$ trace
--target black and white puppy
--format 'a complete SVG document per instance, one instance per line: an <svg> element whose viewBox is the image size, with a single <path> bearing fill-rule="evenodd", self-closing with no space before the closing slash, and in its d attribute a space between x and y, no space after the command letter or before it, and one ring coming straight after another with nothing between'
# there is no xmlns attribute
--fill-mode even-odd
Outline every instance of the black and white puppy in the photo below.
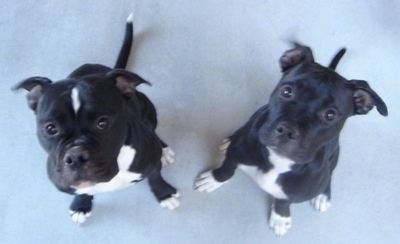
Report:
<svg viewBox="0 0 400 244"><path fill-rule="evenodd" d="M25 88L28 92L27 98L29 107L35 112L37 125L37 134L40 144L48 154L47 169L49 178L60 191L75 195L74 199L70 207L70 213L73 221L79 224L83 223L91 213L93 196L98 193L116 190L132 185L147 178L152 191L163 208L174 209L179 206L178 193L176 189L165 182L160 173L162 166L174 163L174 153L156 134L157 119L155 107L145 95L134 88L140 84L149 83L137 75L125 70L133 39L133 33L132 14L127 21L124 41L114 69L98 64L85 64L76 69L65 79L54 83L46 77L32 77L24 80L15 86L14 89Z"/></svg>
<svg viewBox="0 0 400 244"><path fill-rule="evenodd" d="M260 187L275 199L270 215L269 226L277 236L281 236L287 232L291 225L290 204L311 200L311 204L316 210L321 212L326 211L330 204L331 192L330 185L332 173L337 164L339 153L339 135L347 118L353 115L367 114L375 105L380 114L386 116L388 112L385 104L379 96L371 89L366 81L360 80L348 80L333 71L346 49L342 49L336 56L328 68L322 66L315 62L310 48L295 43L295 48L285 52L280 59L280 64L283 74L281 79L271 95L268 104L262 107L252 115L248 122L227 139L220 149L226 153L223 163L219 168L202 173L195 181L195 190L210 192L227 182L233 175L236 168L240 168L251 176Z"/></svg>

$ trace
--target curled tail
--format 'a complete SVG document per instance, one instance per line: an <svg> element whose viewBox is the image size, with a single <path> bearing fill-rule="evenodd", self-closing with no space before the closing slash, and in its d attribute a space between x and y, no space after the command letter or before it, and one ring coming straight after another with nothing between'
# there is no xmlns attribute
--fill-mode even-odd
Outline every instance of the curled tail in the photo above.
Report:
<svg viewBox="0 0 400 244"><path fill-rule="evenodd" d="M125 34L124 40L116 62L114 68L123 69L125 69L127 64L133 41L133 14L130 14L128 18L127 18Z"/></svg>
<svg viewBox="0 0 400 244"><path fill-rule="evenodd" d="M333 70L335 70L337 65L339 62L341 58L342 58L346 51L346 48L343 48L339 50L339 51L334 57L328 67Z"/></svg>

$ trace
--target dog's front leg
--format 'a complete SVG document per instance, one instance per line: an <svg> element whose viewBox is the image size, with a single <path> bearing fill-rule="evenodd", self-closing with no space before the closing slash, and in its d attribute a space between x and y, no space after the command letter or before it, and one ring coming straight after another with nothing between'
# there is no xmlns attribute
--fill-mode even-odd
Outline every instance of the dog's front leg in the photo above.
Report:
<svg viewBox="0 0 400 244"><path fill-rule="evenodd" d="M196 178L194 186L194 189L201 192L205 191L207 192L211 192L215 190L227 182L234 174L235 170L237 167L237 162L234 160L227 158L223 161L223 162L222 166L216 169L207 171L201 174Z"/></svg>
<svg viewBox="0 0 400 244"><path fill-rule="evenodd" d="M311 200L310 203L314 209L315 210L320 213L327 211L331 204L330 202L331 194L330 182L324 191L324 192L318 195Z"/></svg>
<svg viewBox="0 0 400 244"><path fill-rule="evenodd" d="M291 227L290 206L290 202L286 200L276 199L272 207L269 219L269 225L273 232L274 232L276 236L280 237L284 235L289 229Z"/></svg>
<svg viewBox="0 0 400 244"><path fill-rule="evenodd" d="M74 222L78 225L79 225L85 222L87 218L91 215L92 205L93 196L84 194L82 195L77 195L75 196L73 201L70 206L70 215L73 221Z"/></svg>
<svg viewBox="0 0 400 244"><path fill-rule="evenodd" d="M174 163L175 159L175 153L171 147L167 144L157 135L156 134L157 139L161 145L162 149L162 153L161 162L163 167L167 167L172 165Z"/></svg>
<svg viewBox="0 0 400 244"><path fill-rule="evenodd" d="M161 207L168 208L166 209L173 210L177 208L178 208L180 204L179 199L179 195L178 191L164 180L161 175L160 169L158 169L149 176L148 179L149 184L153 193L159 202Z"/></svg>

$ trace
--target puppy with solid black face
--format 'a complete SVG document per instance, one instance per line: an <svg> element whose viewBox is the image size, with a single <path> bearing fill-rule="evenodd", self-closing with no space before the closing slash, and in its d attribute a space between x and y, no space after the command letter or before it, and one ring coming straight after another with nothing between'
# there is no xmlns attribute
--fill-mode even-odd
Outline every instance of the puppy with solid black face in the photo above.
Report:
<svg viewBox="0 0 400 244"><path fill-rule="evenodd" d="M198 177L195 182L195 190L210 192L227 182L233 175L236 168L240 168L251 176L259 186L275 199L269 219L269 226L277 236L281 236L287 232L291 225L290 210L290 204L303 202L310 200L313 207L320 212L326 211L330 204L331 191L330 186L332 173L337 164L339 153L339 135L347 118L356 115L366 114L375 106L380 114L387 116L388 112L385 104L379 96L371 89L366 81L358 80L347 80L334 71L345 50L341 50L327 68L315 62L310 48L295 43L295 48L285 52L279 60L283 75L277 86L272 93L268 103L253 114L250 120L225 141L221 148L225 155L225 159L219 168L205 172Z"/></svg>
<svg viewBox="0 0 400 244"><path fill-rule="evenodd" d="M86 64L73 71L66 79L53 83L50 79L43 77L31 77L17 84L14 89L25 88L28 92L27 98L29 107L35 112L37 125L37 134L40 144L48 154L47 169L49 178L60 191L75 195L74 199L70 207L70 213L73 221L79 224L83 223L91 212L93 195L104 192L120 189L134 184L147 178L154 195L163 207L174 209L179 206L178 193L176 189L165 182L160 173L162 166L174 163L174 153L155 133L157 123L156 108L144 94L134 88L143 83L149 83L136 74L124 70L128 60L133 38L132 16L130 16L126 25L125 39L114 69L98 64Z"/></svg>

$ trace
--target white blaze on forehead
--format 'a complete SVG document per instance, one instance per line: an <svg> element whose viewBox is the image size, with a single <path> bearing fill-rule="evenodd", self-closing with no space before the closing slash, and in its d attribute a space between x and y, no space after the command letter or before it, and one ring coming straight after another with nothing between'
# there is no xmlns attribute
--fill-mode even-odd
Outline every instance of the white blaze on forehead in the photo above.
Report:
<svg viewBox="0 0 400 244"><path fill-rule="evenodd" d="M72 103L73 108L76 114L77 114L81 105L79 98L79 92L77 88L73 88L71 93Z"/></svg>

